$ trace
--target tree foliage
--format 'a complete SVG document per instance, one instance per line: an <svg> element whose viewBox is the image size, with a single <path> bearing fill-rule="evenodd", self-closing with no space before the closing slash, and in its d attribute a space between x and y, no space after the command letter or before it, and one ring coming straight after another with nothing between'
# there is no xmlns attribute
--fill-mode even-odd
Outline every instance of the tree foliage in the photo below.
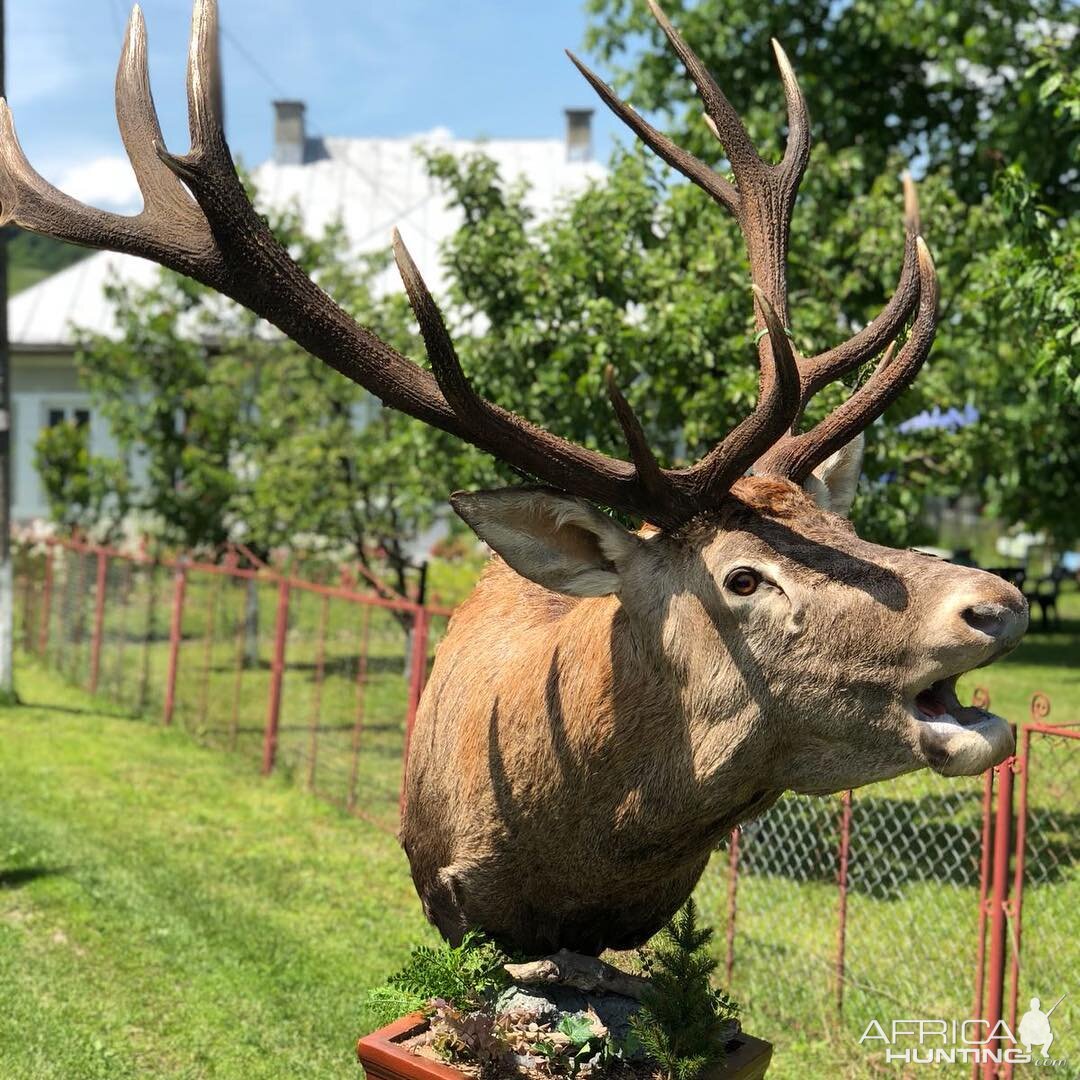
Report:
<svg viewBox="0 0 1080 1080"><path fill-rule="evenodd" d="M431 456L438 453L440 440L401 415L382 409L364 390L329 369L247 311L180 275L164 270L149 287L117 282L109 290L120 331L118 337L85 336L77 353L81 374L128 462L132 505L157 524L164 540L190 548L243 539L258 552L320 544L370 563L382 557L381 571L390 573L396 591L412 589L410 541L437 510L431 493ZM305 233L296 212L272 214L272 228L298 261L356 318L402 350L415 352L408 306L403 297L376 299L372 285L389 256L354 258L339 224L314 237Z"/></svg>
<svg viewBox="0 0 1080 1080"><path fill-rule="evenodd" d="M126 513L130 495L126 472L121 462L90 453L87 427L72 420L66 420L41 430L34 447L34 464L41 478L52 519L66 529L112 531Z"/></svg>

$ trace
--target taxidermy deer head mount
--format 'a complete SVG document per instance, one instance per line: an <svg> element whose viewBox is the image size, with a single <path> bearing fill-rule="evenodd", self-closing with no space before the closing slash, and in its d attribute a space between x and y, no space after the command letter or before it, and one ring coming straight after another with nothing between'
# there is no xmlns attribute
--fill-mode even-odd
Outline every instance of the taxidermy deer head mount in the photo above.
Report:
<svg viewBox="0 0 1080 1080"><path fill-rule="evenodd" d="M609 372L608 392L629 446L628 462L573 444L478 396L462 369L440 312L398 236L394 253L428 350L429 373L356 324L295 264L248 202L222 131L215 2L196 0L188 70L190 151L176 156L164 146L150 91L142 13L132 13L115 86L120 130L145 202L132 218L86 207L51 186L32 169L19 147L6 104L0 106L0 205L3 220L68 241L135 254L189 275L246 306L388 405L471 442L546 486L453 495L452 506L499 555L452 621L426 690L410 750L402 837L427 914L451 940L475 926L524 952L633 946L657 930L689 894L715 845L740 821L770 805L785 789L826 794L928 766L945 775L976 774L1008 756L1013 740L1004 720L956 701L955 678L1013 648L1027 626L1026 602L1017 590L991 574L860 541L846 520L860 467L861 434L912 381L929 352L937 322L937 281L920 229L913 186L906 180L907 237L898 289L878 317L849 340L814 357L798 356L790 339L786 268L791 215L811 146L806 105L783 49L773 43L788 110L788 146L778 164L764 163L719 87L654 3L654 14L692 79L734 175L733 184L658 132L574 58L603 101L660 156L733 215L746 240L759 330L760 391L756 408L698 463L683 469L662 468ZM818 389L881 354L873 375L815 427L798 430L804 406ZM612 508L655 527L631 532L596 507Z"/></svg>

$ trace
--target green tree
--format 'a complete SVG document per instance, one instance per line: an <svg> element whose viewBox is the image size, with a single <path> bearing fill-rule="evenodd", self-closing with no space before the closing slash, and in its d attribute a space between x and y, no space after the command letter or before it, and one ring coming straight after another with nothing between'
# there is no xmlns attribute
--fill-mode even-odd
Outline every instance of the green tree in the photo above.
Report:
<svg viewBox="0 0 1080 1080"><path fill-rule="evenodd" d="M1080 36L1075 34L1075 6L1067 0L902 0L885 5L869 0L782 0L763 6L740 0L664 0L662 7L719 81L760 145L777 148L781 126L782 98L769 44L770 36L782 41L791 58L812 111L816 144L828 146L831 154L857 147L863 163L859 174L847 178L857 195L891 167L897 155L905 161L920 160L923 173L948 172L951 186L966 205L976 203L989 192L995 173L1004 164L1020 164L1042 198L1066 210L1077 206L1075 116L1047 109L1044 86L1048 66L1065 81L1080 65ZM716 145L703 123L693 88L642 0L586 0L592 19L585 43L616 73L616 83L640 111L663 110L671 119L675 136L693 150L717 159Z"/></svg>
<svg viewBox="0 0 1080 1080"><path fill-rule="evenodd" d="M431 521L436 508L430 485L431 466L422 454L437 451L439 441L409 419L381 408L366 392L329 369L243 309L182 276L164 270L149 287L115 282L109 290L120 330L119 337L87 336L80 343L78 358L81 374L138 481L131 484L130 505L159 522L163 540L190 549L242 538L259 554L316 543L359 558L403 594L415 589L410 541ZM302 265L359 320L402 349L415 351L409 309L403 297L375 298L372 285L390 256L354 258L339 224L316 236L306 235L295 211L273 214L272 227Z"/></svg>
<svg viewBox="0 0 1080 1080"><path fill-rule="evenodd" d="M718 964L707 948L714 934L712 928L698 927L696 906L692 897L666 927L650 942L645 951L650 978L642 999L642 1009L632 1019L632 1030L642 1044L648 1058L655 1062L665 1080L694 1080L711 1064L723 1059L725 1042L733 1033L737 1006L724 994L711 986L711 976Z"/></svg>
<svg viewBox="0 0 1080 1080"><path fill-rule="evenodd" d="M1067 32L1065 7L1055 2L1000 4L990 19L983 4L948 5L907 0L898 8L863 2L750 6L730 0L667 5L687 39L717 73L765 156L779 152L783 98L767 41L773 33L788 45L815 118L815 150L796 209L789 276L794 340L805 355L831 347L875 316L895 286L902 252L900 172L912 160L919 165L924 230L936 258L943 294L941 326L932 356L914 386L869 432L863 490L854 512L863 535L898 545L929 539L920 517L925 498L975 491L1008 518L1049 525L1063 544L1080 529L1080 511L1060 505L1075 472L1077 390L1068 359L1076 337L1074 227L1067 216L1076 203L1076 37ZM592 188L545 223L531 220L521 185L505 185L490 161L434 156L429 165L465 219L445 250L451 322L457 321L462 362L482 393L566 436L617 454L622 440L601 388L603 368L610 362L663 462L677 466L698 457L753 407L757 383L747 268L738 229L709 198L636 148L615 153L609 182ZM703 124L692 86L640 0L589 0L594 20L588 39L639 110L664 109L663 128L722 171L724 154ZM981 419L962 431L903 423L926 410L970 407ZM859 372L817 395L806 422L834 407L867 373ZM464 463L458 479L493 481L499 468L474 456ZM1027 226L1018 206L1040 208Z"/></svg>
<svg viewBox="0 0 1080 1080"><path fill-rule="evenodd" d="M34 463L41 477L53 520L67 529L104 530L108 537L119 524L128 508L129 487L123 462L90 454L87 427L74 421L67 420L42 429L35 444Z"/></svg>
<svg viewBox="0 0 1080 1080"><path fill-rule="evenodd" d="M236 486L229 455L239 439L241 420L233 374L219 359L220 340L201 337L202 331L212 332L212 313L217 311L205 289L178 275L162 271L154 283L145 287L115 281L106 288L120 331L119 338L85 335L79 341L75 361L95 407L104 416L127 463L143 474L132 495L132 504L160 522L164 540L187 547L217 545L226 539L225 513Z"/></svg>
<svg viewBox="0 0 1080 1080"><path fill-rule="evenodd" d="M972 466L969 486L980 477L991 509L1009 521L1023 520L1029 527L1046 531L1062 549L1080 537L1080 510L1075 495L1080 488L1080 282L1076 259L1080 236L1077 218L1061 221L1039 198L1019 167L1013 166L1000 176L994 203L1001 216L991 245L977 255L971 278L972 296L978 299L968 314L970 338L980 360L966 372L983 413L978 424L962 432Z"/></svg>

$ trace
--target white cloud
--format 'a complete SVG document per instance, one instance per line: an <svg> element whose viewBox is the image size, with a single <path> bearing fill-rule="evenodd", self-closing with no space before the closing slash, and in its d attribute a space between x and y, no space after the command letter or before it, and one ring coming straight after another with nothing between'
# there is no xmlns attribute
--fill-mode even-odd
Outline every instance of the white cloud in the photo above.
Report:
<svg viewBox="0 0 1080 1080"><path fill-rule="evenodd" d="M141 197L134 174L126 157L107 155L65 166L57 172L56 186L66 193L87 204L122 212L137 212L141 206Z"/></svg>

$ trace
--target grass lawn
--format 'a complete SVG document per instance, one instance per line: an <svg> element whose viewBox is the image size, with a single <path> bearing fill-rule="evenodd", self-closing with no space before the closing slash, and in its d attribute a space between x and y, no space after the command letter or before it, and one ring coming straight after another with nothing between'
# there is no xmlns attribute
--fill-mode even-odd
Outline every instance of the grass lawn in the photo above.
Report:
<svg viewBox="0 0 1080 1080"><path fill-rule="evenodd" d="M24 661L19 667L18 688L26 707L0 710L0 1074L5 1080L152 1077L358 1077L353 1042L369 1025L362 1011L362 992L402 963L412 943L432 939L409 880L405 859L392 838L276 779L260 782L240 760L197 745L185 733L127 719Z"/></svg>
<svg viewBox="0 0 1080 1080"><path fill-rule="evenodd" d="M393 830L397 822L409 689L405 627L393 611L296 586L289 595L276 766L297 782ZM173 720L202 742L235 752L260 767L271 694L279 589L272 579L249 583L193 569L186 574ZM162 718L170 657L170 627L175 584L171 571L112 559L107 570L98 689L116 707L156 720ZM94 558L57 552L52 598L47 610L42 599L43 563L33 567L31 591L20 589L20 626L23 645L36 650L44 640L47 664L76 685L89 686L96 593ZM434 615L429 622L428 657L446 630L446 617ZM455 581L444 567L435 577ZM459 579L463 571L456 565L450 568Z"/></svg>
<svg viewBox="0 0 1080 1080"><path fill-rule="evenodd" d="M384 612L369 620L366 671L359 679L356 658L362 629L355 606L334 602L327 611L323 681L314 680L321 602L313 595L295 599L289 628L279 775L261 782L252 767L262 743L275 589L260 589L259 662L235 677L244 595L193 575L185 617L176 730L158 726L167 637L167 601L159 601L149 647L142 650L146 589L107 615L100 699L92 699L24 659L17 686L28 707L0 712L0 1078L359 1076L351 1044L370 1025L362 1010L362 992L400 964L412 943L433 940L409 881L405 859L388 833L347 817L302 790L311 769L311 733L318 734L318 788L339 799L356 760L361 809L390 826L396 815L406 687L401 631ZM868 1017L919 1015L965 1018L971 1006L982 782L919 774L856 792L853 808L844 1014L835 1013L837 800L791 799L743 832L732 992L745 1005L746 1027L776 1042L776 1080L878 1075L857 1040ZM1021 994L1057 997L1080 967L1080 937L1072 931L1080 904L1080 744L1039 745L1038 778L1033 784ZM1052 722L1080 722L1080 593L1062 597L1063 630L1047 635L1035 629L1008 660L969 677L960 693L987 687L994 711L1022 724L1036 689L1052 697ZM706 872L697 895L723 955L729 902L726 854L719 854ZM70 631L54 634L50 657L84 681L85 657L71 647ZM105 694L130 702L143 680L150 686L148 722L136 722ZM1061 1008L1063 1052L1073 1050L1080 1011L1067 999ZM53 620L72 625L59 600ZM206 743L239 751L231 756L197 744Z"/></svg>

